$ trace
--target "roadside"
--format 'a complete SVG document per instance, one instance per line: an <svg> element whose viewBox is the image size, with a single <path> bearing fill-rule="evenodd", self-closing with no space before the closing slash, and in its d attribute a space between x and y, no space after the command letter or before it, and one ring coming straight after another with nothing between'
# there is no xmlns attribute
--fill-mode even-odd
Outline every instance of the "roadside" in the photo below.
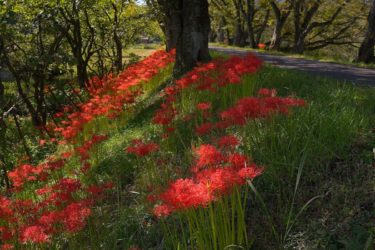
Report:
<svg viewBox="0 0 375 250"><path fill-rule="evenodd" d="M284 56L286 57L304 59L317 61L322 62L338 64L356 67L361 68L375 69L375 63L368 64L356 62L354 62L347 60L341 59L337 59L327 56L322 56L303 54L304 55L298 54L290 53L279 51L268 50L262 49L255 49L247 47L239 47L225 44L215 43L210 43L209 46L212 47L228 48L233 49L244 51L263 53L274 55Z"/></svg>
<svg viewBox="0 0 375 250"><path fill-rule="evenodd" d="M265 62L278 67L303 71L316 75L324 76L347 82L357 86L375 87L375 69L370 69L338 64L334 63L322 62L318 61L299 58L294 58L281 55L275 55L262 52L232 48L226 48L222 47L210 46L210 49L224 53L234 55L243 55L249 52L251 52L255 54Z"/></svg>

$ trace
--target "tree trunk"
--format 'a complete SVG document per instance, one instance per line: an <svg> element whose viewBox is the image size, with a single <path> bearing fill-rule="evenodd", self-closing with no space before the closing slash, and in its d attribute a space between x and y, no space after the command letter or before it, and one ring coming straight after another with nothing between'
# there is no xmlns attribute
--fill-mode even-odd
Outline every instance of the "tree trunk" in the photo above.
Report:
<svg viewBox="0 0 375 250"><path fill-rule="evenodd" d="M30 160L32 159L30 149L29 149L23 133L17 116L15 112L12 112L16 127L17 131L19 135L20 139L22 142L25 152L29 159Z"/></svg>
<svg viewBox="0 0 375 250"><path fill-rule="evenodd" d="M270 11L271 10L267 9L266 14L264 18L263 22L257 33L256 41L255 41L257 46L260 42L264 32L267 27L268 22L270 15Z"/></svg>
<svg viewBox="0 0 375 250"><path fill-rule="evenodd" d="M113 39L115 44L116 51L115 66L117 73L120 73L123 69L123 54L122 49L123 51L123 46L120 37L118 36L119 16L119 11L114 1L111 4L114 11L114 18L113 23L114 21Z"/></svg>
<svg viewBox="0 0 375 250"><path fill-rule="evenodd" d="M172 27L172 30L178 30L178 35L176 51L176 61L174 71L174 75L177 77L182 75L192 69L199 62L206 62L210 60L208 45L208 38L210 30L210 19L208 9L208 4L207 0L175 0L177 9L175 15L179 17L179 21L171 23Z"/></svg>
<svg viewBox="0 0 375 250"><path fill-rule="evenodd" d="M304 47L305 43L304 40L306 39L302 36L299 36L295 42L294 46L293 47L293 52L298 54L302 54L304 53L305 45Z"/></svg>
<svg viewBox="0 0 375 250"><path fill-rule="evenodd" d="M5 98L4 93L5 95L5 89L2 81L0 77L0 112L1 112L5 103Z"/></svg>
<svg viewBox="0 0 375 250"><path fill-rule="evenodd" d="M358 61L366 63L370 63L374 58L375 35L375 0L373 0L372 4L368 18L368 28L364 41L363 41L359 50Z"/></svg>
<svg viewBox="0 0 375 250"><path fill-rule="evenodd" d="M158 0L158 3L162 10L164 15L163 16L164 22L163 26L163 30L165 34L166 40L166 51L171 51L171 50L176 48L180 30L182 25L181 23L180 2L182 0L175 0L171 1L163 0Z"/></svg>
<svg viewBox="0 0 375 250"><path fill-rule="evenodd" d="M282 40L281 37L283 25L284 24L280 21L282 20L276 20L276 24L274 28L273 34L271 40L270 49L275 50L280 50Z"/></svg>
<svg viewBox="0 0 375 250"><path fill-rule="evenodd" d="M224 28L226 27L226 21L224 16L222 16L220 20L218 29L217 34L218 34L217 37L217 41L220 43L224 43L225 41L225 32Z"/></svg>
<svg viewBox="0 0 375 250"><path fill-rule="evenodd" d="M117 33L117 31L114 31L114 36L113 36L115 44L116 50L116 54L115 65L117 73L120 73L123 69L123 51L122 53L123 47L121 41Z"/></svg>
<svg viewBox="0 0 375 250"><path fill-rule="evenodd" d="M5 99L4 94L5 94L4 90L4 86L0 78L0 146L4 146L1 144L6 142L6 141L5 137L7 128L7 126L5 122L4 111L5 113Z"/></svg>
<svg viewBox="0 0 375 250"><path fill-rule="evenodd" d="M33 75L34 85L34 99L36 103L36 111L39 115L41 124L38 125L43 127L47 124L46 123L47 112L44 106L44 85L45 80L44 79L43 74L38 75L37 73Z"/></svg>
<svg viewBox="0 0 375 250"><path fill-rule="evenodd" d="M242 13L241 14L240 4L242 4L235 1L234 1L236 8L236 24L235 35L233 43L233 45L241 47L244 47L246 42L246 38L244 33L244 29L242 23L241 17Z"/></svg>
<svg viewBox="0 0 375 250"><path fill-rule="evenodd" d="M180 21L181 22L179 15L177 11L172 10L170 13L170 16L166 18L166 35L167 39L166 44L166 49L167 51L171 51L172 49L176 49L177 47L179 32L179 26L181 25Z"/></svg>
<svg viewBox="0 0 375 250"><path fill-rule="evenodd" d="M291 12L293 5L292 6L293 1L287 1L289 5L288 6L286 12L282 12L280 8L278 6L275 1L271 1L270 3L273 11L275 15L276 23L274 29L272 39L271 37L270 49L276 50L280 50L281 46L282 38L282 31L285 24Z"/></svg>
<svg viewBox="0 0 375 250"><path fill-rule="evenodd" d="M257 44L255 40L255 34L253 24L255 13L255 1L253 0L246 0L247 12L245 11L241 3L241 9L243 13L246 17L247 27L248 31L248 35L250 46L250 47L255 48L257 48Z"/></svg>
<svg viewBox="0 0 375 250"><path fill-rule="evenodd" d="M42 122L41 118L38 113L29 99L29 98L23 90L21 83L21 80L16 78L16 83L19 95L26 106L27 109L32 119L32 121L33 125L37 127L41 126L43 122Z"/></svg>
<svg viewBox="0 0 375 250"><path fill-rule="evenodd" d="M2 165L2 168L1 169L3 173L3 182L5 186L6 190L7 193L10 190L11 186L10 181L8 176L8 172L6 167L6 163L3 155L0 152L0 165Z"/></svg>
<svg viewBox="0 0 375 250"><path fill-rule="evenodd" d="M87 69L86 63L84 62L83 58L76 58L77 60L77 67L76 65L77 71L77 81L79 85L82 89L86 88L86 82L88 78Z"/></svg>

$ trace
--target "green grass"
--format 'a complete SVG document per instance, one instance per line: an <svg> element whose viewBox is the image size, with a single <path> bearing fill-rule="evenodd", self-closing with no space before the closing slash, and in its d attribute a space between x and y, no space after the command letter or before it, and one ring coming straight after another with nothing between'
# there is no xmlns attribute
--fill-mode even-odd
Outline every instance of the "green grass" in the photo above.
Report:
<svg viewBox="0 0 375 250"><path fill-rule="evenodd" d="M294 109L288 117L281 116L250 122L246 126L229 128L226 132L236 134L242 141L241 151L252 157L254 162L265 167L265 173L256 179L253 184L260 196L249 195L246 219L249 240L254 243L252 249L274 249L304 247L308 249L362 249L375 238L375 227L368 222L375 218L375 208L371 205L374 201L371 195L375 189L372 148L375 144L374 128L375 120L375 90L358 88L334 80L311 76L300 72L266 66L255 75L243 77L241 85L231 85L221 89L216 94L187 90L183 91L176 104L180 117L191 113L198 102L212 101L214 112L219 112L233 105L241 98L254 95L261 88L276 88L279 96L291 96L306 99L308 106ZM148 83L145 96L131 113L125 113L121 119L110 123L100 118L84 131L82 138L87 138L92 132L108 134L111 138L94 148L95 156L91 161L94 171L84 177L86 181L111 180L116 184L116 190L97 206L86 230L75 236L65 235L51 248L86 249L127 249L134 246L143 249L165 249L162 227L150 214L152 207L145 200L150 191L166 186L170 180L185 174L192 161L191 147L206 142L211 138L195 136L194 127L201 122L199 117L188 121L178 120L175 124L176 132L167 139L162 139L161 128L151 123L153 113L160 105L159 92L163 86L161 82L170 82L171 66ZM128 154L123 151L135 138L151 139L160 143L161 150L151 157L139 159ZM69 164L73 170L78 162L72 160Z"/></svg>

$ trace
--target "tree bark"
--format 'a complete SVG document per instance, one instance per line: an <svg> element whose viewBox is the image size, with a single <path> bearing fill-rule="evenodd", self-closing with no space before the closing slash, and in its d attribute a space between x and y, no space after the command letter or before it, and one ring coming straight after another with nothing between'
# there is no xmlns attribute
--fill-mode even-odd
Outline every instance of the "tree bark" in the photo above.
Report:
<svg viewBox="0 0 375 250"><path fill-rule="evenodd" d="M260 42L264 32L267 27L268 22L270 15L270 10L268 9L267 8L266 13L262 24L257 32L256 40L255 42L257 46Z"/></svg>
<svg viewBox="0 0 375 250"><path fill-rule="evenodd" d="M179 34L180 31L179 31L181 24L179 1L177 0L170 1L166 0L158 0L158 3L162 12L163 12L163 21L162 28L166 38L166 51L169 51L168 52L177 47L177 43Z"/></svg>
<svg viewBox="0 0 375 250"><path fill-rule="evenodd" d="M244 47L246 43L246 36L245 34L241 16L242 16L242 12L241 10L243 6L242 5L238 0L234 0L233 2L236 8L236 22L235 35L233 43L233 45L240 47Z"/></svg>
<svg viewBox="0 0 375 250"><path fill-rule="evenodd" d="M344 1L327 20L321 22L313 21L314 16L317 14L320 7L322 3L321 1L317 1L309 7L309 6L306 2L302 0L294 1L294 28L295 26L294 37L293 52L300 54L303 54L306 46L305 41L309 34L313 31L318 28L325 28L333 24L333 23L342 11L345 4L351 0ZM335 34L332 38L332 36L325 39L330 40L335 39Z"/></svg>
<svg viewBox="0 0 375 250"><path fill-rule="evenodd" d="M123 69L123 45L121 39L118 34L119 20L119 10L114 2L111 2L112 7L114 12L114 18L113 23L114 21L113 39L115 44L116 54L115 62L115 66L117 73L120 73ZM122 11L122 7L120 10L121 11Z"/></svg>
<svg viewBox="0 0 375 250"><path fill-rule="evenodd" d="M292 3L291 1L285 13L282 13L282 12L274 1L273 1L271 2L270 2L273 12L274 12L276 21L270 45L270 49L275 50L280 50L282 41L282 31L285 24L291 12L292 7Z"/></svg>
<svg viewBox="0 0 375 250"><path fill-rule="evenodd" d="M255 48L257 48L257 44L255 38L255 34L253 24L255 13L255 1L253 0L246 0L246 7L247 11L244 10L244 8L241 8L241 9L243 13L246 17L246 21L247 25L249 42L250 43L250 47Z"/></svg>
<svg viewBox="0 0 375 250"><path fill-rule="evenodd" d="M375 0L373 0L372 4L368 18L368 29L366 33L365 38L360 47L358 57L358 61L366 63L369 63L374 60L374 56L375 36Z"/></svg>
<svg viewBox="0 0 375 250"><path fill-rule="evenodd" d="M18 133L21 141L22 141L23 146L26 154L31 161L32 158L31 153L26 141L26 140L23 133L17 116L15 112L12 112L16 127Z"/></svg>
<svg viewBox="0 0 375 250"><path fill-rule="evenodd" d="M166 51L170 51L177 48L178 39L179 33L179 26L181 25L181 21L178 13L179 12L172 9L172 10L169 11L169 15L167 15L165 19L166 29Z"/></svg>
<svg viewBox="0 0 375 250"><path fill-rule="evenodd" d="M10 190L11 186L10 181L8 176L8 172L6 167L6 163L4 157L0 151L0 165L2 165L2 168L1 169L3 173L2 172L3 178L3 182L5 186L6 190L7 193Z"/></svg>
<svg viewBox="0 0 375 250"><path fill-rule="evenodd" d="M79 85L82 89L86 88L86 82L88 78L87 70L87 66L83 60L80 60L83 58L77 58L78 60L76 67L77 69L77 81Z"/></svg>
<svg viewBox="0 0 375 250"><path fill-rule="evenodd" d="M5 93L5 89L2 81L0 77L0 112L1 112L5 103L5 99L4 95Z"/></svg>
<svg viewBox="0 0 375 250"><path fill-rule="evenodd" d="M179 77L190 70L200 62L208 62L211 58L209 54L208 44L208 40L210 29L210 19L208 9L208 0L175 0L174 4L175 10L174 17L176 21L170 24L172 30L178 31L176 51L176 61L174 71L174 76Z"/></svg>
<svg viewBox="0 0 375 250"><path fill-rule="evenodd" d="M225 30L224 30L226 26L226 21L224 16L222 16L220 20L219 25L217 32L217 41L220 43L224 43L225 41Z"/></svg>
<svg viewBox="0 0 375 250"><path fill-rule="evenodd" d="M72 1L72 9L69 11L63 7L58 8L60 14L66 23L62 24L59 21L55 19L54 22L57 27L66 38L71 48L72 52L77 64L76 66L77 72L77 81L79 85L82 89L86 88L86 83L88 79L88 75L87 70L88 63L91 58L95 53L93 49L96 34L94 29L90 22L88 13L86 8L81 8L79 5L80 1ZM83 39L82 34L83 34L82 29L86 27L86 31L89 37L87 39ZM81 19L80 13L84 14L84 23L81 23L82 17Z"/></svg>

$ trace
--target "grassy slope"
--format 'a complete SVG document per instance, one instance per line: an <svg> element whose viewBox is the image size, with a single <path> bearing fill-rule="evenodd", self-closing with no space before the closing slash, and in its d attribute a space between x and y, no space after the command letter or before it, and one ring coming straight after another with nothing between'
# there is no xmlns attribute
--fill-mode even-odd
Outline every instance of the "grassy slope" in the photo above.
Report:
<svg viewBox="0 0 375 250"><path fill-rule="evenodd" d="M335 81L311 77L302 73L265 66L256 76L244 77L242 86L229 86L213 96L204 93L184 92L178 107L184 112L188 113L190 108L203 101L212 101L215 108L221 110L234 104L239 98L252 95L261 87L276 88L281 96L293 95L308 100L309 106L295 111L288 117L276 117L269 120L254 122L232 131L244 142L243 151L251 155L256 163L267 167L264 175L258 178L255 184L267 208L261 210L259 200L253 199L248 217L249 230L252 238L256 239L254 249L272 249L282 246L297 246L320 249L325 248L338 249L346 244L358 244L353 247L364 246L374 231L374 226L368 223L375 215L371 193L375 192L374 171L372 165L372 147L375 143L373 130L374 124L375 94L373 90L356 89ZM160 246L161 240L159 225L154 222L143 202L147 191L145 186L149 172L144 166L156 164L149 160L141 161L124 154L124 149L132 139L142 137L159 138L155 135L160 133L160 128L150 123L153 113L158 104L157 90L151 90L147 99L139 105L133 117L125 123L119 123L116 130L111 133L111 138L96 149L95 171L92 176L111 179L119 185L117 191L99 206L86 231L69 240L69 249L82 249L82 244L91 249L106 249L127 248L135 245L145 249L151 249ZM182 122L176 125L178 131L161 145L166 154L162 156L170 160L169 168L180 162L190 153L190 149L184 147L206 139L194 136L192 124ZM301 208L312 198L320 195L301 216L296 217ZM170 69L154 82L165 81L170 73ZM166 177L158 176L160 182L166 182ZM298 187L295 186L297 176L301 176ZM272 233L271 227L275 228L276 233ZM107 128L101 127L99 131Z"/></svg>

